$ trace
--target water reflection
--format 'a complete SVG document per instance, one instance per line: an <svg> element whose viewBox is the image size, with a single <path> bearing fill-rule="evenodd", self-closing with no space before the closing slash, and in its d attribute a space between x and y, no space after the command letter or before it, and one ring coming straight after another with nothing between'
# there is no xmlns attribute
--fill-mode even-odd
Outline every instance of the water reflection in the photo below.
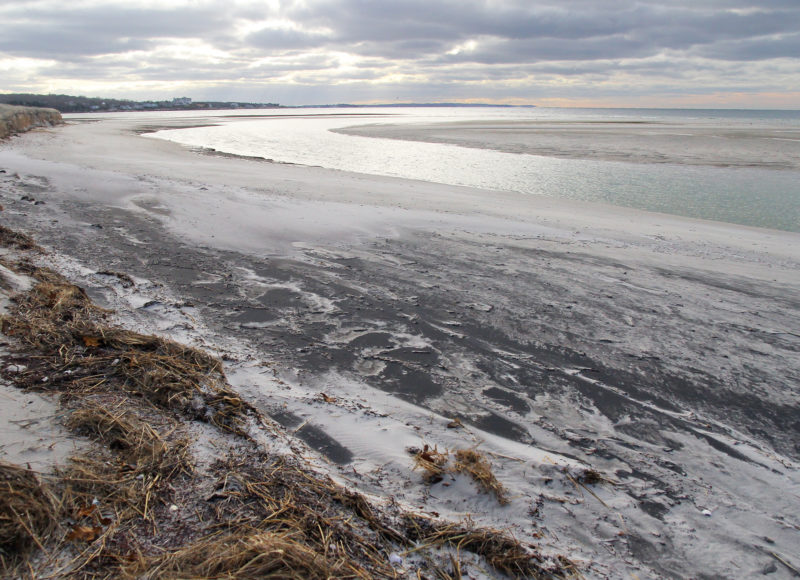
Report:
<svg viewBox="0 0 800 580"><path fill-rule="evenodd" d="M285 110L266 118L227 117L217 126L162 131L153 135L192 146L208 147L237 155L256 156L278 161L370 174L400 177L464 186L607 203L673 214L800 232L800 171L747 167L720 167L635 163L589 159L565 159L433 143L355 136L330 132L334 129L368 123L427 123L468 119L529 122L534 119L575 121L577 113L537 109L461 109L393 110L387 115L370 109L371 116L360 116L348 110L305 111L302 117ZM745 126L753 125L753 118L729 113L654 111L601 111L583 112L583 119L608 121L633 118L654 121L705 123L710 126L741 123ZM798 120L791 114L786 118L769 111L756 121L764 125L798 127Z"/></svg>

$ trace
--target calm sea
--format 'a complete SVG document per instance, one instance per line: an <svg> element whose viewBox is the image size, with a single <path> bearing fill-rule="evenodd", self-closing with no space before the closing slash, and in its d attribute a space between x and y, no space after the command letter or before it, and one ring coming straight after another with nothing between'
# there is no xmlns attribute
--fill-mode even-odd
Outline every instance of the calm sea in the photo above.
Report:
<svg viewBox="0 0 800 580"><path fill-rule="evenodd" d="M597 202L746 225L800 232L800 154L800 111L492 108L437 108L289 109L214 113L215 126L159 131L151 136L238 155L263 157L275 161L474 187L515 192ZM468 130L468 146L345 134L332 131L367 125L371 135L381 135L381 124L408 128L402 138L412 137L416 126L424 128L421 134L444 140ZM514 148L503 141L505 135L518 146Z"/></svg>

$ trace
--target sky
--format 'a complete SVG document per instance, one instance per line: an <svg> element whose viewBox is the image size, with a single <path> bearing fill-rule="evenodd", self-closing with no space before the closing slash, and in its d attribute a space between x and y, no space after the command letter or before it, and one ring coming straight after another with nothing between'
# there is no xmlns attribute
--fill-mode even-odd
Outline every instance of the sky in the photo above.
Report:
<svg viewBox="0 0 800 580"><path fill-rule="evenodd" d="M187 96L197 100L275 102L286 105L346 103L478 102L548 106L591 106L781 108L800 109L800 0L663 0L659 2L619 0L0 0L0 92L50 93L144 100Z"/></svg>

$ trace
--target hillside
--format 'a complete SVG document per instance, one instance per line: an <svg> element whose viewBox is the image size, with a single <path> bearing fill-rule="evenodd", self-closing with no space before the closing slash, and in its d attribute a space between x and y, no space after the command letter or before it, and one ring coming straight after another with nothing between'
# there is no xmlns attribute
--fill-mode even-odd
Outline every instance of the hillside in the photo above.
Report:
<svg viewBox="0 0 800 580"><path fill-rule="evenodd" d="M0 104L0 140L15 134L27 131L36 127L57 125L63 123L61 115L57 110L53 109L26 107L22 107Z"/></svg>

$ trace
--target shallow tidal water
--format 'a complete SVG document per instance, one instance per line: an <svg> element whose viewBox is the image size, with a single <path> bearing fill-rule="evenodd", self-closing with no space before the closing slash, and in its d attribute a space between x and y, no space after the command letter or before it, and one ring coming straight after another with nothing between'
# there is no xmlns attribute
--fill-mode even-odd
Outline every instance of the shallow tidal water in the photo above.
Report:
<svg viewBox="0 0 800 580"><path fill-rule="evenodd" d="M391 176L486 189L508 191L624 206L670 214L789 231L800 230L800 111L699 111L608 109L467 108L390 109L286 109L220 117L218 125L159 131L151 135L191 146L278 162L323 167L366 174Z"/></svg>

